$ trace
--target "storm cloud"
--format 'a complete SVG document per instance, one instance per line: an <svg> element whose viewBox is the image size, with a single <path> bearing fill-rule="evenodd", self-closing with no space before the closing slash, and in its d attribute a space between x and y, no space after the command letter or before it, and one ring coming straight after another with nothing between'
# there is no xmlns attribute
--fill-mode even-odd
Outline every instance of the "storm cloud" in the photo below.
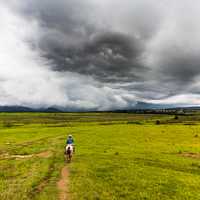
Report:
<svg viewBox="0 0 200 200"><path fill-rule="evenodd" d="M199 56L200 48L200 26L199 17L200 3L185 0L165 1L159 2L155 0L100 0L60 0L56 1L50 0L28 0L24 1L10 0L1 4L1 16L0 23L2 31L0 35L1 44L0 51L0 78L1 84L0 88L1 94L0 105L23 105L39 107L44 106L59 106L74 109L91 109L98 110L130 108L138 101L173 104L199 105L200 81L200 60Z"/></svg>

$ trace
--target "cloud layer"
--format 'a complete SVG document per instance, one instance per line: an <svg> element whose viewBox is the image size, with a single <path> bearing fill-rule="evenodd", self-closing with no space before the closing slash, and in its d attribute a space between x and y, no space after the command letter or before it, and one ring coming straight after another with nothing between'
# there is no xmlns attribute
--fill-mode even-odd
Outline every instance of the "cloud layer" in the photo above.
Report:
<svg viewBox="0 0 200 200"><path fill-rule="evenodd" d="M159 2L155 0L106 0L60 0L56 1L50 0L29 0L22 2L15 0L10 0L0 4L0 24L1 28L0 37L1 42L0 51L0 105L21 105L37 107L59 106L74 110L79 109L100 110L130 108L138 101L144 101L154 103L160 103L188 105L199 105L200 79L200 59L198 54L200 49L200 26L199 17L200 3L188 2L187 0L165 1Z"/></svg>

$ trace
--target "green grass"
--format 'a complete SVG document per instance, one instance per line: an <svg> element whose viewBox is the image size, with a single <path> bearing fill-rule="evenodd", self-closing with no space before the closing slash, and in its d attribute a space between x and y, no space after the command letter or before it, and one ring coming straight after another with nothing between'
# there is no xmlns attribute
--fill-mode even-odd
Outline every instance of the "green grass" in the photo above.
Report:
<svg viewBox="0 0 200 200"><path fill-rule="evenodd" d="M57 182L60 176L60 172L65 163L63 157L63 151L66 135L70 133L74 135L76 143L76 153L72 163L68 164L70 175L69 189L71 200L120 200L130 200L134 199L141 200L192 200L200 199L200 159L181 156L183 153L190 152L199 154L200 150L200 133L199 116L191 118L191 116L180 116L178 120L174 120L174 116L166 115L141 115L118 113L2 113L0 116L0 200L19 200L23 199L50 200L54 200L58 199L58 193ZM13 155L27 155L41 153L49 150L53 154L47 158L34 157L21 159L10 158L1 156L6 154ZM160 126L155 124L156 120L161 120ZM189 123L195 122L195 125L184 125Z"/></svg>

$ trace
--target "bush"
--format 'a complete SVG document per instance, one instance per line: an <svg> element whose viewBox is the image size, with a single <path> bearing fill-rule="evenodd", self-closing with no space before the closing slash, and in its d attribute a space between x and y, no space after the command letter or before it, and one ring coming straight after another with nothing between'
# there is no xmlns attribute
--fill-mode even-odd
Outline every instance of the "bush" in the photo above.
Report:
<svg viewBox="0 0 200 200"><path fill-rule="evenodd" d="M181 149L180 151L179 149L178 154L182 154L183 153Z"/></svg>
<svg viewBox="0 0 200 200"><path fill-rule="evenodd" d="M160 120L156 120L156 125L159 125L160 124Z"/></svg>
<svg viewBox="0 0 200 200"><path fill-rule="evenodd" d="M13 124L12 123L8 121L4 121L3 123L3 127L9 128L13 126Z"/></svg>
<svg viewBox="0 0 200 200"><path fill-rule="evenodd" d="M174 117L175 120L178 120L178 116L176 114Z"/></svg>
<svg viewBox="0 0 200 200"><path fill-rule="evenodd" d="M128 121L127 124L131 124L142 125L142 123L138 121Z"/></svg>

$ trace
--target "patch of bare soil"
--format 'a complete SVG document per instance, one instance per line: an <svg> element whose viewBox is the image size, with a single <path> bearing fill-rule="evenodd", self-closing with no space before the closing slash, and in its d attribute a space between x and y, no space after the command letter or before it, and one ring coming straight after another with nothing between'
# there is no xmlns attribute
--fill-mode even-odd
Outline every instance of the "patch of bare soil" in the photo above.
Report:
<svg viewBox="0 0 200 200"><path fill-rule="evenodd" d="M52 156L52 152L50 151L47 151L43 152L40 153L34 155L41 158L48 158Z"/></svg>
<svg viewBox="0 0 200 200"><path fill-rule="evenodd" d="M4 159L2 160L7 159L13 158L16 159L24 159L33 157L33 155L16 155L2 154L1 156L0 154L0 159Z"/></svg>
<svg viewBox="0 0 200 200"><path fill-rule="evenodd" d="M45 152L41 152L37 154L22 155L16 155L2 154L0 155L0 159L8 159L12 158L17 159L24 159L34 157L44 158L48 158L52 156L52 152L50 151L43 151Z"/></svg>
<svg viewBox="0 0 200 200"><path fill-rule="evenodd" d="M22 159L30 158L34 156L32 155L12 155L8 158Z"/></svg>
<svg viewBox="0 0 200 200"><path fill-rule="evenodd" d="M62 168L61 173L61 177L59 181L57 182L57 186L59 190L59 200L69 200L68 187L68 178L69 174L68 171L67 166L66 166Z"/></svg>
<svg viewBox="0 0 200 200"><path fill-rule="evenodd" d="M1 154L0 155L0 159L4 159L10 155L7 153L3 153Z"/></svg>
<svg viewBox="0 0 200 200"><path fill-rule="evenodd" d="M184 157L195 158L196 159L200 159L200 153L196 153L188 152L186 153L181 153L180 155Z"/></svg>

